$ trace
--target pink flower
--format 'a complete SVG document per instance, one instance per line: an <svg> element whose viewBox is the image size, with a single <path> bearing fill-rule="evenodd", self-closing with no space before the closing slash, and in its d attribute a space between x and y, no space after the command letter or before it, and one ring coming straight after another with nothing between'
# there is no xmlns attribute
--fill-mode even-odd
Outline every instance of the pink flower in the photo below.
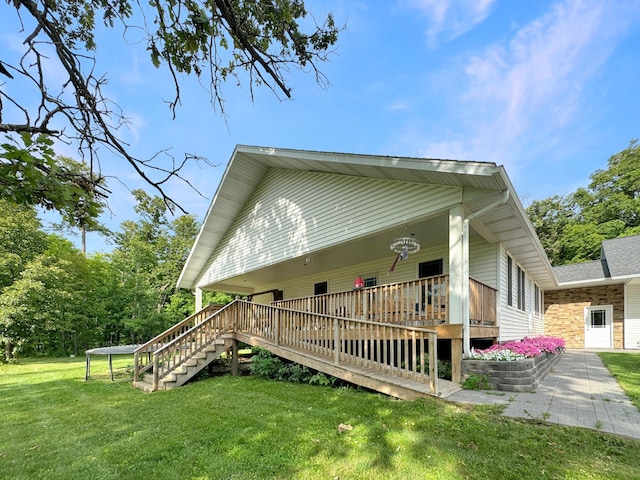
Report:
<svg viewBox="0 0 640 480"><path fill-rule="evenodd" d="M477 350L478 353L487 353L505 350L509 350L515 353L523 355L529 358L538 356L545 352L554 354L564 349L565 343L563 339L555 337L540 336L531 338L526 337L519 341L509 341L502 344L496 344L484 350Z"/></svg>

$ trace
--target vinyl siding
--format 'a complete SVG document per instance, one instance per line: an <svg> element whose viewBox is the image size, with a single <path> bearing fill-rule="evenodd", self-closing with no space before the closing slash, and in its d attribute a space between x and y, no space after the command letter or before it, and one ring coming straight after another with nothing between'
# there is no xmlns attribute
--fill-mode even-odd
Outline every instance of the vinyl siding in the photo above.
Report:
<svg viewBox="0 0 640 480"><path fill-rule="evenodd" d="M361 264L351 265L321 274L308 276L277 284L269 284L259 285L255 290L264 291L276 288L284 290L284 298L289 299L305 297L313 295L313 284L327 280L329 293L352 290L355 277L359 275L365 278L376 277L378 285L415 280L418 276L418 265L423 262L443 259L443 273L448 275L448 245L444 245L423 249L409 257L408 261L399 261L393 273L389 273L389 269L394 259L394 255L374 261ZM470 244L470 275L474 278L495 288L497 280L496 257L498 251L497 246L486 243L482 238L476 238Z"/></svg>
<svg viewBox="0 0 640 480"><path fill-rule="evenodd" d="M355 276L360 275L364 278L376 277L378 285L414 280L418 278L418 264L425 261L443 259L444 274L448 273L448 249L446 245L435 247L421 250L417 253L410 256L408 260L398 262L394 272L389 273L389 269L395 258L393 254L386 258L370 262L354 265L350 265L343 268L329 271L322 274L313 275L278 284L261 285L257 289L261 291L277 288L284 290L284 299L291 299L312 296L314 283L327 281L329 294L352 289Z"/></svg>
<svg viewBox="0 0 640 480"><path fill-rule="evenodd" d="M209 260L198 282L199 286L211 284L244 273L365 236L448 209L461 201L460 188L311 172L277 169L270 169ZM401 219L396 214L403 211Z"/></svg>
<svg viewBox="0 0 640 480"><path fill-rule="evenodd" d="M514 285L508 285L507 258L508 252L504 247L500 247L500 286L499 299L500 305L499 309L500 315L500 341L517 340L521 339L526 336L542 335L544 332L544 323L542 315L535 315L532 294L533 283L525 270L525 300L524 311L517 308L517 300L518 296L517 287L517 269L518 265L515 258L512 255L513 263L513 271ZM508 288L513 288L513 307L507 304Z"/></svg>
<svg viewBox="0 0 640 480"><path fill-rule="evenodd" d="M474 237L470 239L469 252L469 276L493 288L498 289L498 277L497 266L498 244L490 244L480 237Z"/></svg>
<svg viewBox="0 0 640 480"><path fill-rule="evenodd" d="M640 282L636 281L625 286L624 329L624 348L629 349L640 349Z"/></svg>

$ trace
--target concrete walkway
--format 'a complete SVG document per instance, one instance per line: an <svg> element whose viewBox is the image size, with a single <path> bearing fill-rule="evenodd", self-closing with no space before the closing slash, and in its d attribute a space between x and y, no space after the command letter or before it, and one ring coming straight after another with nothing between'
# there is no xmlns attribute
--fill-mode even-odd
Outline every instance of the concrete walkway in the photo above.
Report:
<svg viewBox="0 0 640 480"><path fill-rule="evenodd" d="M483 404L503 404L507 406L502 415L513 417L533 418L559 424L589 428L624 436L640 439L640 410L634 406L599 358L593 351L576 350L567 350L533 393L525 393L461 390L448 397L447 400L460 403Z"/></svg>

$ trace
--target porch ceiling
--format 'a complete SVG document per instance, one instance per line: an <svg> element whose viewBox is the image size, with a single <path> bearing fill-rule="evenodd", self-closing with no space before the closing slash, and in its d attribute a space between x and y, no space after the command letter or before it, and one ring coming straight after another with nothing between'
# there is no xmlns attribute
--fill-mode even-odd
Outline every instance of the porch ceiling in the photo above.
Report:
<svg viewBox="0 0 640 480"><path fill-rule="evenodd" d="M342 268L351 264L359 264L377 260L388 257L390 267L395 258L395 254L388 248L392 239L405 234L404 227L398 227L381 233L312 253L225 280L224 283L211 285L210 289L219 289L239 293L252 293L256 285L271 284ZM414 234L420 242L422 250L448 243L448 215L440 215L406 227L408 234ZM471 235L476 235L474 230Z"/></svg>

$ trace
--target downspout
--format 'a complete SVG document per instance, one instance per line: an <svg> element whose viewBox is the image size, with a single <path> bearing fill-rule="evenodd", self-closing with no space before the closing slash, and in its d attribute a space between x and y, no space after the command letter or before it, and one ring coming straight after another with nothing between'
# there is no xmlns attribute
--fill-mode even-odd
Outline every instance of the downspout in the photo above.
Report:
<svg viewBox="0 0 640 480"><path fill-rule="evenodd" d="M463 222L463 280L466 290L464 297L463 295L464 302L462 310L463 318L463 357L469 357L471 348L470 345L470 323L469 300L469 222L475 218L507 202L510 196L509 189L502 191L502 197L498 200L469 215Z"/></svg>

